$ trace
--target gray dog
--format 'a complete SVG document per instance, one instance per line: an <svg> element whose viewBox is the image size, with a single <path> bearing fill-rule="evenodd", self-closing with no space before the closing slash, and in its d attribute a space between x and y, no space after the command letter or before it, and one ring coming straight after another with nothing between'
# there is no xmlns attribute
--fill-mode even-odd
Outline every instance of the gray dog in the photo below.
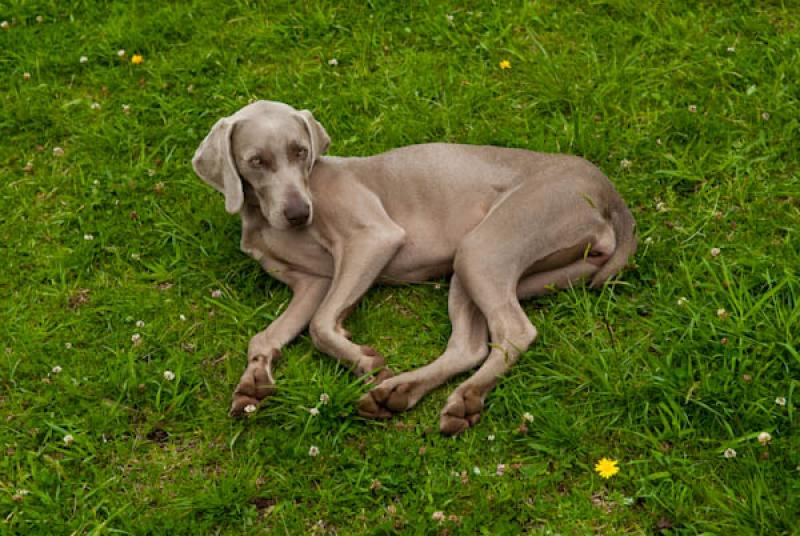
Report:
<svg viewBox="0 0 800 536"><path fill-rule="evenodd" d="M217 122L198 148L192 162L198 176L224 194L226 211L242 216L241 249L260 262L265 271L291 287L294 297L282 315L250 341L247 367L233 395L231 414L251 409L275 390L271 366L283 347L308 326L315 347L336 358L359 375L370 374L375 386L357 403L360 415L382 419L412 407L427 393L459 373L481 366L450 395L440 415L440 430L447 435L459 433L479 421L485 397L534 340L538 333L521 307L518 299L545 294L585 279L596 288L620 270L635 251L634 218L612 185L598 168L579 157L538 153L519 149L435 143L406 147L369 157L322 157L331 142L324 128L309 113L278 102L258 101ZM352 342L343 324L348 314L374 282L417 282L452 274L448 308L453 330L445 352L432 364L394 376L375 349Z"/></svg>

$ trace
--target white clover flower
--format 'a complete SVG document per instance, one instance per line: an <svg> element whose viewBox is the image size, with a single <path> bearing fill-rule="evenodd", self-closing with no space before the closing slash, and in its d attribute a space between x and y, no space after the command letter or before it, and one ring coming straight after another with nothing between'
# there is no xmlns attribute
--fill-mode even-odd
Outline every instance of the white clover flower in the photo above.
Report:
<svg viewBox="0 0 800 536"><path fill-rule="evenodd" d="M54 147L52 151L53 156L57 157L61 157L64 156L65 152L63 148L59 147Z"/></svg>
<svg viewBox="0 0 800 536"><path fill-rule="evenodd" d="M445 518L445 513L441 511L437 511L432 514L432 520L438 522L442 522Z"/></svg>
<svg viewBox="0 0 800 536"><path fill-rule="evenodd" d="M474 466L472 470L473 474L478 475L482 474L481 473L481 471L479 467L478 466Z"/></svg>
<svg viewBox="0 0 800 536"><path fill-rule="evenodd" d="M494 441L495 439L495 435L493 434L489 434L487 438L488 441Z"/></svg>
<svg viewBox="0 0 800 536"><path fill-rule="evenodd" d="M32 76L29 72L24 72L23 75L23 79L26 81L30 80Z"/></svg>
<svg viewBox="0 0 800 536"><path fill-rule="evenodd" d="M186 317L184 314L180 314L179 317L180 320L182 321L186 321L187 318Z"/></svg>
<svg viewBox="0 0 800 536"><path fill-rule="evenodd" d="M86 56L80 56L79 61L79 63L84 64L88 63L88 57Z"/></svg>
<svg viewBox="0 0 800 536"><path fill-rule="evenodd" d="M766 432L761 432L758 436L758 440L761 445L765 446L769 444L772 440L772 437L770 433Z"/></svg>
<svg viewBox="0 0 800 536"><path fill-rule="evenodd" d="M716 257L720 255L722 253L721 252L720 248L716 247L712 247L710 251L710 255L713 257Z"/></svg>
<svg viewBox="0 0 800 536"><path fill-rule="evenodd" d="M63 441L66 446L71 446L71 445L74 441L74 437L70 434L68 434L63 437Z"/></svg>
<svg viewBox="0 0 800 536"><path fill-rule="evenodd" d="M101 109L101 105L97 102L92 102L90 106L91 109L94 110L99 110Z"/></svg>
<svg viewBox="0 0 800 536"><path fill-rule="evenodd" d="M135 324L137 326L135 327L141 328L145 326L145 322L141 320L137 320Z"/></svg>
<svg viewBox="0 0 800 536"><path fill-rule="evenodd" d="M60 374L62 371L62 367L57 365L51 369L51 372L54 374Z"/></svg>
<svg viewBox="0 0 800 536"><path fill-rule="evenodd" d="M163 377L168 381L172 381L176 378L175 373L169 370L165 370L163 374Z"/></svg>
<svg viewBox="0 0 800 536"><path fill-rule="evenodd" d="M454 21L454 16L451 14L447 14L446 17L447 21L451 23Z"/></svg>
<svg viewBox="0 0 800 536"><path fill-rule="evenodd" d="M622 169L628 169L632 166L633 162L628 159L623 159L620 161L620 165Z"/></svg>
<svg viewBox="0 0 800 536"><path fill-rule="evenodd" d="M688 108L689 112L694 113L698 112L697 111L697 106L693 104L691 105L689 105Z"/></svg>
<svg viewBox="0 0 800 536"><path fill-rule="evenodd" d="M328 64L332 66L337 66L338 64L338 60L335 58L330 58L332 59L328 60Z"/></svg>
<svg viewBox="0 0 800 536"><path fill-rule="evenodd" d="M131 342L135 345L133 346L138 346L142 341L142 336L138 333L134 333L131 337Z"/></svg>
<svg viewBox="0 0 800 536"><path fill-rule="evenodd" d="M121 107L123 113L127 115L128 114L130 114L131 109L130 105L126 104L123 104Z"/></svg>
<svg viewBox="0 0 800 536"><path fill-rule="evenodd" d="M68 349L72 349L73 346L71 342L66 342L65 344L65 348Z"/></svg>
<svg viewBox="0 0 800 536"><path fill-rule="evenodd" d="M669 209L668 208L664 202L660 201L656 203L655 208L657 212L665 212Z"/></svg>
<svg viewBox="0 0 800 536"><path fill-rule="evenodd" d="M244 411L244 412L249 414L255 412L256 410L256 406L253 404L249 404L245 406Z"/></svg>
<svg viewBox="0 0 800 536"><path fill-rule="evenodd" d="M676 303L677 303L678 306L683 306L687 304L689 300L685 297L679 297Z"/></svg>
<svg viewBox="0 0 800 536"><path fill-rule="evenodd" d="M645 238L644 243L647 244L652 244L654 240L653 239L653 238L649 236Z"/></svg>
<svg viewBox="0 0 800 536"><path fill-rule="evenodd" d="M326 405L329 403L330 399L329 395L325 393L322 393L319 398L320 403L324 405Z"/></svg>
<svg viewBox="0 0 800 536"><path fill-rule="evenodd" d="M730 46L725 50L729 53L735 53L735 49L736 50L734 46Z"/></svg>
<svg viewBox="0 0 800 536"><path fill-rule="evenodd" d="M775 404L782 407L786 406L786 398L782 396L780 396L775 399Z"/></svg>
<svg viewBox="0 0 800 536"><path fill-rule="evenodd" d="M727 319L729 317L729 313L723 308L719 308L716 313L718 317L719 318L723 320Z"/></svg>
<svg viewBox="0 0 800 536"><path fill-rule="evenodd" d="M506 467L505 464L501 464L498 464L496 470L496 475L499 476L503 476L505 472Z"/></svg>
<svg viewBox="0 0 800 536"><path fill-rule="evenodd" d="M124 57L126 53L127 52L123 49L121 49L117 51L117 55L120 57Z"/></svg>
<svg viewBox="0 0 800 536"><path fill-rule="evenodd" d="M308 454L309 456L314 457L318 456L320 452L319 447L315 446L312 445L309 449Z"/></svg>
<svg viewBox="0 0 800 536"><path fill-rule="evenodd" d="M769 112L762 112L761 116L762 120L767 121L770 119L770 115Z"/></svg>
<svg viewBox="0 0 800 536"><path fill-rule="evenodd" d="M94 240L94 235L93 235L89 233L85 233L83 237L85 241L90 241Z"/></svg>
<svg viewBox="0 0 800 536"><path fill-rule="evenodd" d="M532 414L528 412L525 412L522 417L523 417L523 420L527 422L533 422L534 418Z"/></svg>
<svg viewBox="0 0 800 536"><path fill-rule="evenodd" d="M732 448L728 448L724 451L723 456L727 459L731 459L736 457L737 456L737 452Z"/></svg>
<svg viewBox="0 0 800 536"><path fill-rule="evenodd" d="M318 416L320 413L319 409L315 407L313 407L308 410L311 416Z"/></svg>
<svg viewBox="0 0 800 536"><path fill-rule="evenodd" d="M10 27L10 25L8 21L6 20L2 20L4 21L0 22L0 28L2 28L4 30L8 30Z"/></svg>
<svg viewBox="0 0 800 536"><path fill-rule="evenodd" d="M222 295L222 291L218 289L214 289L213 291L212 289L211 296L212 298L217 299L221 297Z"/></svg>

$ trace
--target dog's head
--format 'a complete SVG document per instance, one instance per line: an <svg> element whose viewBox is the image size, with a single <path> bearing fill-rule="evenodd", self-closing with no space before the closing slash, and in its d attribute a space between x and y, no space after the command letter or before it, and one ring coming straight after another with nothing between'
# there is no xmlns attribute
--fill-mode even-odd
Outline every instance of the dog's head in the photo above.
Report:
<svg viewBox="0 0 800 536"><path fill-rule="evenodd" d="M272 228L285 229L311 224L313 209L309 183L310 174L316 161L328 148L330 140L325 130L308 110L297 110L285 104L271 101L257 101L243 108L231 116L218 120L197 150L192 161L195 172L206 182L224 194L226 210L230 213L238 213L241 209L246 197L256 199L264 217Z"/></svg>

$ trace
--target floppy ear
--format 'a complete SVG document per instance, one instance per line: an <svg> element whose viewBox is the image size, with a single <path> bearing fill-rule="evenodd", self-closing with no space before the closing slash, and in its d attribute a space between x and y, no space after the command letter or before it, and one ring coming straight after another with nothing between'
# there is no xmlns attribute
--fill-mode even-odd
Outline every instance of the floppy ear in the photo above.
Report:
<svg viewBox="0 0 800 536"><path fill-rule="evenodd" d="M308 168L309 172L320 155L326 152L330 144L330 138L324 128L319 122L315 120L312 114L309 110L301 110L297 112L304 125L309 135L311 145L309 159Z"/></svg>
<svg viewBox="0 0 800 536"><path fill-rule="evenodd" d="M231 147L231 138L235 122L227 118L223 118L216 123L198 148L192 160L193 167L198 176L213 187L224 194L226 211L232 214L239 212L242 206L244 198L241 180L232 158Z"/></svg>

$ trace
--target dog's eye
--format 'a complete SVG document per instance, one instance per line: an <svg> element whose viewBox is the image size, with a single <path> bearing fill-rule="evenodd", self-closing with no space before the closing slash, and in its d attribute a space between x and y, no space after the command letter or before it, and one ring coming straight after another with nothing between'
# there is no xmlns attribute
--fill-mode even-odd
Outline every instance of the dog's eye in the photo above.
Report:
<svg viewBox="0 0 800 536"><path fill-rule="evenodd" d="M307 157L308 151L305 147L301 147L296 150L296 152L297 158L301 159L305 159Z"/></svg>

